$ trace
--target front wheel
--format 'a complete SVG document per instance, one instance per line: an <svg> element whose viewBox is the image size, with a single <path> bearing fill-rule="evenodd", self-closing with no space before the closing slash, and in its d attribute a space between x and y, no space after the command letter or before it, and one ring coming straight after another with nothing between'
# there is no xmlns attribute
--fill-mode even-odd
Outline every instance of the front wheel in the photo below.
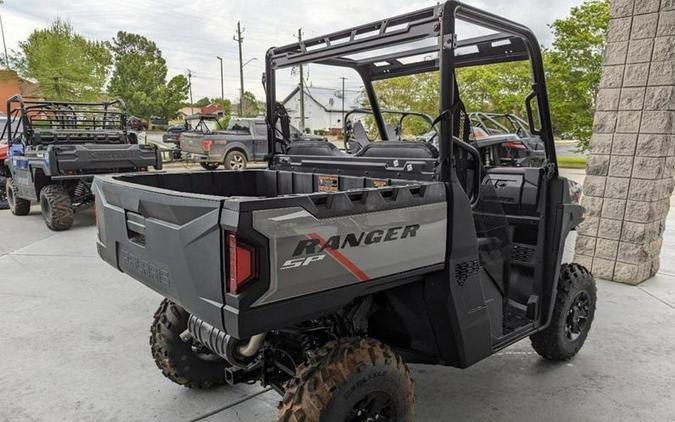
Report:
<svg viewBox="0 0 675 422"><path fill-rule="evenodd" d="M540 355L548 360L559 361L569 360L578 353L587 338L595 313L597 296L594 278L586 268L580 265L572 263L562 265L560 272L556 300L550 325L544 330L534 334L530 337L533 348Z"/></svg>
<svg viewBox="0 0 675 422"><path fill-rule="evenodd" d="M17 191L15 183L13 179L9 178L6 182L6 186L5 188L7 203L10 209L13 214L18 216L22 216L26 215L30 213L30 201L28 200L17 197Z"/></svg>
<svg viewBox="0 0 675 422"><path fill-rule="evenodd" d="M43 187L40 192L40 202L42 214L44 220L49 229L56 231L66 230L72 226L74 219L74 212L71 197L62 185L55 184Z"/></svg>
<svg viewBox="0 0 675 422"><path fill-rule="evenodd" d="M295 376L289 383L282 401L279 406L279 422L356 422L379 421L413 422L415 413L414 383L407 367L399 355L380 342L370 338L347 338L330 342L318 350L311 359L298 367Z"/></svg>
<svg viewBox="0 0 675 422"><path fill-rule="evenodd" d="M247 166L247 158L242 152L238 151L231 151L226 155L224 162L224 166L226 170L244 170Z"/></svg>
<svg viewBox="0 0 675 422"><path fill-rule="evenodd" d="M189 314L185 309L168 299L164 299L155 313L151 329L150 345L153 357L158 368L162 371L163 375L175 383L189 388L206 389L226 383L225 371L229 364L223 359L212 353L200 344L195 344L194 340L184 341L180 336L187 328Z"/></svg>

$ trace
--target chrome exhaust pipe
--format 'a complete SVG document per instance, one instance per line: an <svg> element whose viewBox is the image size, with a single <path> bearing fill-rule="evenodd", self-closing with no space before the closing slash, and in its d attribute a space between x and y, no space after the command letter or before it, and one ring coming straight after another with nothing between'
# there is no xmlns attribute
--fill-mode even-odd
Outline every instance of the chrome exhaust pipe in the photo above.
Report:
<svg viewBox="0 0 675 422"><path fill-rule="evenodd" d="M258 352L264 341L266 333L255 335L249 339L249 341L245 344L240 344L237 349L238 354L246 358L251 358L255 356Z"/></svg>
<svg viewBox="0 0 675 422"><path fill-rule="evenodd" d="M244 342L229 335L224 331L190 314L187 332L182 333L181 337L185 341L191 337L203 345L214 353L228 361L232 365L239 368L246 368L259 351L263 344L267 333L258 334L251 337L248 341Z"/></svg>

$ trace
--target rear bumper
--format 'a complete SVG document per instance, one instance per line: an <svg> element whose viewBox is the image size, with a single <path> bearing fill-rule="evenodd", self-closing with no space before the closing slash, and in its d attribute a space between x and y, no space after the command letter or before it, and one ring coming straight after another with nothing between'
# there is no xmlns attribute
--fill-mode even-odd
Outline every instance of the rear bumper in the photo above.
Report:
<svg viewBox="0 0 675 422"><path fill-rule="evenodd" d="M58 172L84 170L115 170L115 171L153 167L160 170L162 166L161 155L155 146L149 145L127 144L78 144L74 145L55 145L48 150L49 161L57 164Z"/></svg>
<svg viewBox="0 0 675 422"><path fill-rule="evenodd" d="M201 163L214 162L220 162L219 160L206 154L193 153L189 152L182 151L182 157L184 160Z"/></svg>

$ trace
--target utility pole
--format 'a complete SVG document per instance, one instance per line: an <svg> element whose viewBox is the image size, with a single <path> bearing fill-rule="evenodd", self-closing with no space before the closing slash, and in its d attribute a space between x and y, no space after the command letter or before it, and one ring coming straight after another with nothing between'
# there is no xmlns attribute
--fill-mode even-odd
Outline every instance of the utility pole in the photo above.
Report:
<svg viewBox="0 0 675 422"><path fill-rule="evenodd" d="M5 60L5 64L7 69L10 69L7 50L6 45L4 30L4 26L3 24L1 14L0 17L0 30L2 34L2 40L4 51ZM0 0L0 5L4 5L4 0Z"/></svg>
<svg viewBox="0 0 675 422"><path fill-rule="evenodd" d="M224 114L224 86L223 67L223 59L219 56L217 56L217 60L218 59L220 63L220 67L221 87L221 105L223 108L223 116Z"/></svg>
<svg viewBox="0 0 675 422"><path fill-rule="evenodd" d="M304 77L303 66L304 65L300 64L299 69L299 74L300 80L299 84L300 102L300 131L304 133L305 129L305 112L304 89ZM302 41L302 28L299 28L297 37L300 44Z"/></svg>
<svg viewBox="0 0 675 422"><path fill-rule="evenodd" d="M341 106L342 116L341 123L344 128L345 121L344 123L345 115L345 83L346 77L341 77L342 83L342 99L341 97L342 103L342 108Z"/></svg>
<svg viewBox="0 0 675 422"><path fill-rule="evenodd" d="M195 115L194 114L194 107L193 103L192 86L191 84L192 72L190 69L187 69L187 73L189 85L190 104L191 106L191 114Z"/></svg>
<svg viewBox="0 0 675 422"><path fill-rule="evenodd" d="M244 87L243 66L244 68L243 60L242 47L243 39L242 35L245 30L241 28L240 22L238 20L237 25L237 35L232 39L238 43L239 60L240 72L240 91L239 112L239 116L243 118L243 111L244 91Z"/></svg>

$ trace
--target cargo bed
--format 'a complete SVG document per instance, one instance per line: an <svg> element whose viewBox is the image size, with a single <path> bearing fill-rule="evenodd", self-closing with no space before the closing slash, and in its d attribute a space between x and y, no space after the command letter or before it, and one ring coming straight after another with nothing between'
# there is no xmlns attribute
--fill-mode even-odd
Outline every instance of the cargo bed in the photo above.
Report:
<svg viewBox="0 0 675 422"><path fill-rule="evenodd" d="M97 176L94 181L99 229L98 252L107 262L188 309L191 313L238 338L288 326L341 306L355 298L392 285L417 280L421 275L444 268L446 237L446 191L443 183L403 181L268 170L129 174L112 176Z"/></svg>

